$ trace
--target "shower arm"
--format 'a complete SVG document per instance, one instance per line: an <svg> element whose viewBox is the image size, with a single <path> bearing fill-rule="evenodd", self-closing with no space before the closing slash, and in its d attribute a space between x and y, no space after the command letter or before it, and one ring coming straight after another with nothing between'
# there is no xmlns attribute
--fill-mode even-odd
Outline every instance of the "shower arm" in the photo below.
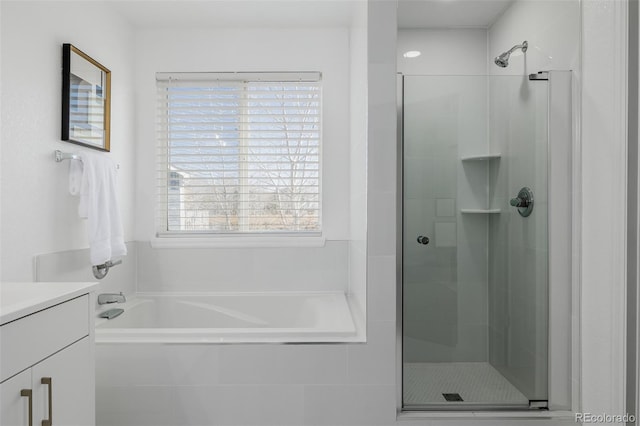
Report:
<svg viewBox="0 0 640 426"><path fill-rule="evenodd" d="M528 47L528 43L527 41L523 41L523 43L519 45L514 46L506 52L505 52L500 56L505 55L510 56L513 52L521 48L523 53L527 51Z"/></svg>

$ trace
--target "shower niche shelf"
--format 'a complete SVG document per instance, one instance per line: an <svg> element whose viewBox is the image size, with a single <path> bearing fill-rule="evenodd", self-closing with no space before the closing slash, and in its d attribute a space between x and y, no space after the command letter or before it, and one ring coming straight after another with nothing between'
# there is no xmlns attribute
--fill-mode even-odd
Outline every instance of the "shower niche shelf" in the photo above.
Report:
<svg viewBox="0 0 640 426"><path fill-rule="evenodd" d="M501 209L462 209L460 210L462 214L497 214L501 213Z"/></svg>
<svg viewBox="0 0 640 426"><path fill-rule="evenodd" d="M486 161L495 159L499 159L501 157L501 153L493 153L495 154L474 155L461 157L461 161L465 162L472 161Z"/></svg>

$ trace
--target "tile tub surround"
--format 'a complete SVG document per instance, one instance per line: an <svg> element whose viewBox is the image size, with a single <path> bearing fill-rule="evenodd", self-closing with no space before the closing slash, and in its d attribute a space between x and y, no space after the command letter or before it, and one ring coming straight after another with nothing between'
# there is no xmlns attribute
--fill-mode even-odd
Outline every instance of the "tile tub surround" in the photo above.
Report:
<svg viewBox="0 0 640 426"><path fill-rule="evenodd" d="M324 247L229 248L154 248L147 242L137 242L138 258L139 266L137 272L137 291L142 292L221 292L306 291L347 291L349 284L350 259L349 254L349 241L326 241Z"/></svg>
<svg viewBox="0 0 640 426"><path fill-rule="evenodd" d="M216 345L96 344L97 368L97 425L182 425L293 425L390 425L395 423L394 381L395 332L394 323L372 322L369 328L368 342L364 344L286 345L254 344Z"/></svg>

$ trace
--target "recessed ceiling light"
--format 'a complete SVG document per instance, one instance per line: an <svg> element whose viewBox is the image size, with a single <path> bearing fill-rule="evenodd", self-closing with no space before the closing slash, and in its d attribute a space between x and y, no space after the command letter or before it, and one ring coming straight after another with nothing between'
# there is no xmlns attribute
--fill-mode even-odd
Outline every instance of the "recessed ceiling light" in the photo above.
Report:
<svg viewBox="0 0 640 426"><path fill-rule="evenodd" d="M403 54L403 56L406 58L415 58L421 55L421 52L419 51L408 51Z"/></svg>

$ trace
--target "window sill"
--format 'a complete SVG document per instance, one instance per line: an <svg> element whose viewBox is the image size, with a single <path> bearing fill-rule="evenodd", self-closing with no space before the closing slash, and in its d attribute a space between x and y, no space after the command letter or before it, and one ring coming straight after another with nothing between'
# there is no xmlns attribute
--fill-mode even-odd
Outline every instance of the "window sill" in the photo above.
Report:
<svg viewBox="0 0 640 426"><path fill-rule="evenodd" d="M171 236L167 235L154 237L150 242L152 248L275 248L298 247L324 247L326 239L323 235L305 236L282 235L276 236L238 235L220 235L213 236L207 235L191 236L187 237L181 236Z"/></svg>

